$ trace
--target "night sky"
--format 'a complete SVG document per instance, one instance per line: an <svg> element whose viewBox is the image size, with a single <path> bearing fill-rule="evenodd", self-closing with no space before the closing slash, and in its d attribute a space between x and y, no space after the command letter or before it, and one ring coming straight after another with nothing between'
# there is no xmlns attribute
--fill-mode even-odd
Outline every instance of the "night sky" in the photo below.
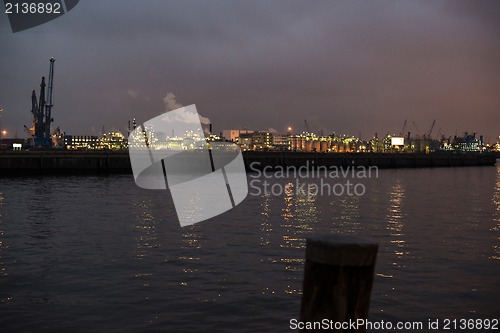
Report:
<svg viewBox="0 0 500 333"><path fill-rule="evenodd" d="M48 76L50 56L56 58L55 69L53 122L68 134L100 134L103 124L106 131L119 130L126 134L127 122L134 117L143 122L167 110L163 99L172 92L177 100L168 99L169 104L196 105L200 114L211 119L215 133L227 129L274 129L282 133L291 125L296 133L305 130L305 118L311 130L363 136L366 141L374 135L399 134L406 118L408 122L406 131L417 132L412 122L425 134L436 119L433 134L462 135L466 131L485 135L492 143L500 134L500 0L400 1L233 1L164 1L84 0L62 17L37 27L13 34L6 15L0 12L0 108L4 108L1 125L13 136L26 137L22 125L31 125L31 89L38 91L41 77Z"/></svg>

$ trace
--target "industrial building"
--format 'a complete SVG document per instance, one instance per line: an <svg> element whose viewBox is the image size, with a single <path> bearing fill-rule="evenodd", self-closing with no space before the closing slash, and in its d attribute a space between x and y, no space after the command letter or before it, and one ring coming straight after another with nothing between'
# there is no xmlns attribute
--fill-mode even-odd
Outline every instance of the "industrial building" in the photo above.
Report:
<svg viewBox="0 0 500 333"><path fill-rule="evenodd" d="M127 149L128 145L128 141L127 140L123 135L122 133L118 132L108 132L110 133L103 134L102 138L99 141L99 146L101 149L108 150L118 150Z"/></svg>
<svg viewBox="0 0 500 333"><path fill-rule="evenodd" d="M66 150L92 150L100 148L100 141L97 136L79 135L64 135L63 140L63 148Z"/></svg>
<svg viewBox="0 0 500 333"><path fill-rule="evenodd" d="M248 129L241 130L237 130L231 129L233 130L223 130L222 133L222 137L229 141L237 143L239 142L240 135L245 134L250 134L256 131L252 130L246 130Z"/></svg>
<svg viewBox="0 0 500 333"><path fill-rule="evenodd" d="M339 136L335 134L328 136L317 136L314 134L305 132L301 134L291 136L290 140L291 144L290 148L292 151L311 152L319 152L323 153L330 152L360 152L366 148L362 141L355 137L343 136Z"/></svg>
<svg viewBox="0 0 500 333"><path fill-rule="evenodd" d="M291 148L291 135L289 134L273 134L273 146L275 150L285 151L289 151Z"/></svg>

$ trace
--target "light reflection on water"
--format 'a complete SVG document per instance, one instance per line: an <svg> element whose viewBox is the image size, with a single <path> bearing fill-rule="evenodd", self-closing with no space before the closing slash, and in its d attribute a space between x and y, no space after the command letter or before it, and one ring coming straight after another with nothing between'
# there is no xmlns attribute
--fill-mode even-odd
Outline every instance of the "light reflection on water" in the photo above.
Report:
<svg viewBox="0 0 500 333"><path fill-rule="evenodd" d="M409 252L405 250L406 247L404 238L405 234L403 230L405 219L405 215L403 211L403 203L405 196L405 187L397 180L392 187L389 194L388 211L385 218L388 223L386 227L387 233L391 238L389 242L385 247L379 250L391 253L390 257L391 259L387 262L395 268L401 268L404 260L401 260L403 256L409 253ZM390 274L377 271L376 276L383 278L388 278L390 279L395 277L394 273ZM385 297L389 297L389 294L384 294Z"/></svg>
<svg viewBox="0 0 500 333"><path fill-rule="evenodd" d="M146 200L138 200L133 204L136 217L134 220L133 230L136 236L136 241L135 256L137 260L142 260L151 255L154 249L160 246L157 233L157 226L158 222L152 210L152 204L150 200L144 199ZM146 269L139 272L135 272L134 277L141 283L144 288L150 287L150 282L154 273L152 269Z"/></svg>
<svg viewBox="0 0 500 333"><path fill-rule="evenodd" d="M0 285L0 300L10 306L0 309L0 325L14 330L19 322L34 330L43 321L47 328L62 330L75 322L84 330L116 330L143 331L149 329L162 331L234 331L235 322L240 332L288 331L288 320L299 315L306 238L312 234L351 234L373 239L380 244L370 311L370 318L380 320L406 320L436 317L493 317L500 295L498 284L500 256L500 167L411 170L382 170L378 179L365 179L366 192L364 196L330 196L298 191L296 179L275 179L285 190L279 195L251 196L230 212L196 225L180 228L172 205L162 192L138 190L130 177L107 177L58 179L44 178L37 180L37 200L32 200L31 181L13 179L0 181ZM67 305L81 306L72 312ZM32 304L45 304L34 311ZM8 198L16 198L15 206ZM62 313L56 318L51 314Z"/></svg>
<svg viewBox="0 0 500 333"><path fill-rule="evenodd" d="M493 193L492 202L495 208L494 215L494 221L497 223L490 229L494 234L497 241L493 246L493 254L489 258L492 260L500 260L500 168L497 168L494 195Z"/></svg>
<svg viewBox="0 0 500 333"><path fill-rule="evenodd" d="M338 206L337 213L339 215L339 219L335 225L331 230L333 234L354 234L358 232L363 227L359 219L360 215L359 209L359 205L360 197L356 196L341 196L343 197L336 198L329 204Z"/></svg>
<svg viewBox="0 0 500 333"><path fill-rule="evenodd" d="M303 249L305 240L304 234L311 229L309 222L316 217L317 212L314 203L316 198L309 193L295 193L294 185L291 181L285 184L284 189L282 215L281 213L282 220L281 224L283 240L280 246L284 249L290 248L297 249ZM302 256L298 257L289 255L280 259L284 270L290 272L300 272L304 261ZM303 292L297 285L298 276L294 275L290 276L285 272L283 279L287 282L283 291L287 294L294 295L299 295ZM297 220L294 226L295 219Z"/></svg>
<svg viewBox="0 0 500 333"><path fill-rule="evenodd" d="M314 214L314 198L310 197L306 194L296 192L293 182L285 182L283 185L283 196L278 198L273 196L270 192L262 194L261 214L262 218L260 225L260 245L272 251L270 255L260 260L262 262L277 265L283 270L283 280L285 283L282 290L277 289L275 285L266 283L262 288L261 294L293 294L297 295L301 293L300 289L296 287L297 276L291 276L286 272L300 272L304 261L302 256L298 257L293 255L298 251L289 251L293 249L303 249L305 240L301 235L305 230L309 230L310 214ZM274 215L274 211L271 207L277 204L276 211L280 214L277 219ZM275 250L276 246L282 249L282 255L276 255Z"/></svg>
<svg viewBox="0 0 500 333"><path fill-rule="evenodd" d="M394 185L390 195L389 212L386 218L389 224L386 229L392 238L390 241L395 247L393 251L395 255L395 260L392 264L396 267L401 267L403 260L401 260L403 256L408 254L409 252L404 249L406 248L405 241L405 234L403 230L405 219L403 211L403 202L405 195L403 186L398 182L394 184Z"/></svg>
<svg viewBox="0 0 500 333"><path fill-rule="evenodd" d="M260 246L268 246L271 242L270 235L273 231L273 225L269 219L270 213L270 206L269 204L271 199L271 195L269 194L263 196L261 205L262 213L261 211L262 217L260 224L260 240L261 238Z"/></svg>
<svg viewBox="0 0 500 333"><path fill-rule="evenodd" d="M157 221L151 209L152 203L148 200L143 200L134 204L135 212L137 212L137 216L135 220L136 224L134 227L135 231L137 234L137 248L136 255L138 259L142 259L142 258L150 255L152 248L160 246L158 239L157 230Z"/></svg>
<svg viewBox="0 0 500 333"><path fill-rule="evenodd" d="M0 276L5 276L8 274L4 265L3 258L4 247L5 247L3 238L4 234L2 223L2 210L0 209ZM0 207L4 204L4 197L3 193L0 192ZM3 302L4 300L2 295L0 295L0 302Z"/></svg>

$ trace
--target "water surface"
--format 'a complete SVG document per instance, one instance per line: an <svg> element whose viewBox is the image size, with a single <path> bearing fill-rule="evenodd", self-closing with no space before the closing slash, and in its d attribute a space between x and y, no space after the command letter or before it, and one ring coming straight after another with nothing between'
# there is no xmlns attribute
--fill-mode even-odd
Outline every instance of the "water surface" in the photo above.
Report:
<svg viewBox="0 0 500 333"><path fill-rule="evenodd" d="M310 193L297 193L296 179L289 178L271 179L284 189L279 195L248 196L242 204L223 215L190 227L180 228L168 191L145 191L136 187L131 176L8 178L0 179L0 326L3 332L103 331L108 332L288 332L290 318L299 318L306 236L313 234L352 234L373 239L380 245L370 311L370 320L402 321L419 320L427 322L427 318L499 318L500 289L500 167L469 167L462 168L380 170L378 178L360 180L367 190L363 196L314 195Z"/></svg>

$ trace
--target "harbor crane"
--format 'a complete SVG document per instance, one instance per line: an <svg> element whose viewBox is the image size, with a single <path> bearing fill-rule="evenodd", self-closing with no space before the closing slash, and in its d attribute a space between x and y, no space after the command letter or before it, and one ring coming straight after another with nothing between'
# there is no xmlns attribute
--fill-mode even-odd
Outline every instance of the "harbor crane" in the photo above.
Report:
<svg viewBox="0 0 500 333"><path fill-rule="evenodd" d="M51 123L53 120L51 113L53 105L53 92L54 70L54 65L55 59L51 57L50 62L49 76L48 83L47 97L46 99L45 87L47 86L45 82L45 77L43 77L40 86L40 91L39 100L37 103L37 97L34 89L32 92L32 109L31 111L33 115L32 135L34 139L35 148L52 148L52 142L50 128ZM27 129L26 125L24 129Z"/></svg>
<svg viewBox="0 0 500 333"><path fill-rule="evenodd" d="M434 120L429 131L427 135L429 139L431 139L431 135L433 130L435 126L436 120Z"/></svg>

